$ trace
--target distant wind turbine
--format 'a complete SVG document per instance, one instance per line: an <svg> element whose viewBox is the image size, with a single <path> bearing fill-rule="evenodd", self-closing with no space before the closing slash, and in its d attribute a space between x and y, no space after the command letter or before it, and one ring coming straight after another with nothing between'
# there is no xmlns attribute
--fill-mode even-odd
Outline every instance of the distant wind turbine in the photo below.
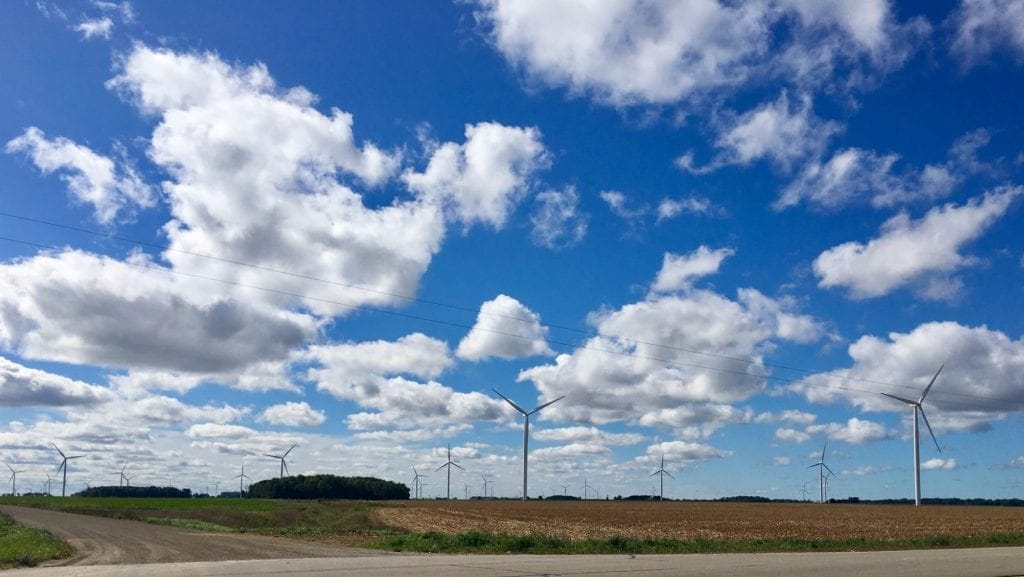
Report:
<svg viewBox="0 0 1024 577"><path fill-rule="evenodd" d="M16 475L19 473L26 472L23 470L16 470L8 464L7 466L11 472L11 476L10 479L12 483L12 487L11 496L17 496L16 489Z"/></svg>
<svg viewBox="0 0 1024 577"><path fill-rule="evenodd" d="M920 470L919 424L918 419L919 414L926 424L929 433L938 451L941 453L941 449L939 446L923 409L922 403L944 367L943 364L933 377L917 401L885 393L881 393L882 395L905 403L913 407L913 443L914 465L915 505L920 507L921 503Z"/></svg>
<svg viewBox="0 0 1024 577"><path fill-rule="evenodd" d="M801 488L800 492L802 495L804 501L807 501L807 495L809 492L807 488L807 483L805 482L802 489Z"/></svg>
<svg viewBox="0 0 1024 577"><path fill-rule="evenodd" d="M588 490L592 488L588 483L586 476L584 479L584 486L583 484L584 494L583 499L587 501L588 495Z"/></svg>
<svg viewBox="0 0 1024 577"><path fill-rule="evenodd" d="M436 469L437 472L444 468L447 468L447 499L450 500L451 498L450 488L451 467L453 466L461 470L465 470L461 466L453 462L451 458L451 451L450 444L448 444L447 453L447 462Z"/></svg>
<svg viewBox="0 0 1024 577"><path fill-rule="evenodd" d="M498 390L491 388L495 393L503 399L524 416L523 466L523 477L522 500L528 500L528 450L529 428L529 420L530 416L564 398L564 395L553 400L536 407L532 411L527 411L503 395Z"/></svg>
<svg viewBox="0 0 1024 577"><path fill-rule="evenodd" d="M244 490L243 483L245 479L252 479L244 473L244 462L241 468L241 472L238 476L232 477L232 479L239 478L239 497L244 499Z"/></svg>
<svg viewBox="0 0 1024 577"><path fill-rule="evenodd" d="M482 473L481 475L480 475L483 481L483 486L484 498L488 498L488 485L493 483L494 482L488 480Z"/></svg>
<svg viewBox="0 0 1024 577"><path fill-rule="evenodd" d="M62 457L62 461L57 470L58 473L63 470L62 492L62 497L66 496L67 469L68 461L72 459L83 457L85 455L78 455L68 456L63 453L60 448L56 446L52 441L51 444L60 455Z"/></svg>
<svg viewBox="0 0 1024 577"><path fill-rule="evenodd" d="M416 468L413 467L414 472L414 476L413 480L414 484L414 498L419 499L421 495L421 488L424 484L420 480L420 478L428 478L429 476L419 474Z"/></svg>
<svg viewBox="0 0 1024 577"><path fill-rule="evenodd" d="M567 484L565 485L561 485L561 486L563 489L563 496L567 496L567 489L572 485L567 485Z"/></svg>
<svg viewBox="0 0 1024 577"><path fill-rule="evenodd" d="M674 478L664 467L664 455L662 454L661 458L661 462L660 469L655 472L651 474L652 477L659 474L661 483L660 486L660 491L659 500L664 500L664 476L667 475L674 480Z"/></svg>
<svg viewBox="0 0 1024 577"><path fill-rule="evenodd" d="M291 451L298 445L294 443L290 448L281 455L263 454L263 455L271 458L280 459L280 478L283 478L288 469L286 462L286 458Z"/></svg>
<svg viewBox="0 0 1024 577"><path fill-rule="evenodd" d="M827 444L827 441L825 441L819 462L807 467L808 469L818 467L819 469L820 497L820 502L824 503L826 499L826 481L825 470L826 470L833 475L835 475L830 468L826 465L824 461Z"/></svg>

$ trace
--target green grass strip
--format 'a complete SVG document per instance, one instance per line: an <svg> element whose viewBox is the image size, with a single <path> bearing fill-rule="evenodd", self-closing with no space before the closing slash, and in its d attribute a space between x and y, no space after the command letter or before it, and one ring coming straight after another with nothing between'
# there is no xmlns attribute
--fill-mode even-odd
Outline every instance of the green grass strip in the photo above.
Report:
<svg viewBox="0 0 1024 577"><path fill-rule="evenodd" d="M57 538L48 532L29 528L19 525L5 515L0 514L0 568L5 569L16 567L30 567L47 560L68 557L74 554L74 548L67 543Z"/></svg>
<svg viewBox="0 0 1024 577"><path fill-rule="evenodd" d="M853 539L845 540L768 539L735 541L713 540L640 539L621 537L575 541L542 535L511 535L474 532L452 535L431 532L427 533L404 533L389 535L370 546L378 549L394 551L442 553L597 554L663 554L781 552L860 551L977 547L986 546L1024 545L1024 534L997 534L967 537L941 537L914 539L886 540Z"/></svg>

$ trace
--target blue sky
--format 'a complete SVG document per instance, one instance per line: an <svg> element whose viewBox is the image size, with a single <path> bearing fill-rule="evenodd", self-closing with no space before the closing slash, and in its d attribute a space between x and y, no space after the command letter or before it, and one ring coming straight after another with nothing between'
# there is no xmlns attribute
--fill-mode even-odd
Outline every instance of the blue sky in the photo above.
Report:
<svg viewBox="0 0 1024 577"><path fill-rule="evenodd" d="M482 494L482 474L498 496L520 494L522 421L492 387L528 408L565 396L531 421L530 494L582 493L584 480L601 495L649 493L664 455L667 498L705 498L748 493L788 499L818 488L813 465L827 440L832 497L912 497L911 410L879 394L916 397L944 364L923 406L943 452L922 438L924 496L1020 497L1024 467L1024 322L1019 305L1024 279L1023 198L1024 0L903 3L782 0L755 2L484 2L453 3L13 2L0 26L0 283L0 457L18 470L19 492L39 487L58 465L50 443L84 457L73 462L69 489L117 482L122 465L135 483L228 488L241 466L256 480L277 474L274 455L294 444L290 472L374 475L411 484L413 467L430 476L424 495L442 495L446 444L464 470L453 473L453 495Z"/></svg>

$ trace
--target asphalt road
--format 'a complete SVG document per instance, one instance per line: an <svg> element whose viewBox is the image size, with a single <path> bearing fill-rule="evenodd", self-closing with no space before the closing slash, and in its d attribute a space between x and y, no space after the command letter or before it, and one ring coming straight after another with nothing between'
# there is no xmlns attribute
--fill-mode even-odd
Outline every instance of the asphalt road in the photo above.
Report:
<svg viewBox="0 0 1024 577"><path fill-rule="evenodd" d="M558 576L656 577L679 576L717 577L733 576L754 577L807 577L838 576L876 577L1002 577L1024 575L1024 547L981 549L868 553L752 554L617 556L497 556L409 555L348 557L331 559L298 559L109 566L67 567L18 570L15 577L125 577L143 575L150 577L365 577L403 576L412 577L525 577Z"/></svg>

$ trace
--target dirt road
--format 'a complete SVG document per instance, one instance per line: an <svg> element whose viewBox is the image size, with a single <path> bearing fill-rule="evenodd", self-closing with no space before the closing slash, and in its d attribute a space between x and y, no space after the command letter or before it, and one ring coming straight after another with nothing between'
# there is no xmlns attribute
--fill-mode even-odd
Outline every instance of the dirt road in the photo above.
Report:
<svg viewBox="0 0 1024 577"><path fill-rule="evenodd" d="M96 565L298 558L368 556L383 554L379 552L347 547L252 535L201 532L140 522L65 513L32 508L2 505L0 510L25 526L44 529L66 540L78 550L74 558L56 561L60 565Z"/></svg>

